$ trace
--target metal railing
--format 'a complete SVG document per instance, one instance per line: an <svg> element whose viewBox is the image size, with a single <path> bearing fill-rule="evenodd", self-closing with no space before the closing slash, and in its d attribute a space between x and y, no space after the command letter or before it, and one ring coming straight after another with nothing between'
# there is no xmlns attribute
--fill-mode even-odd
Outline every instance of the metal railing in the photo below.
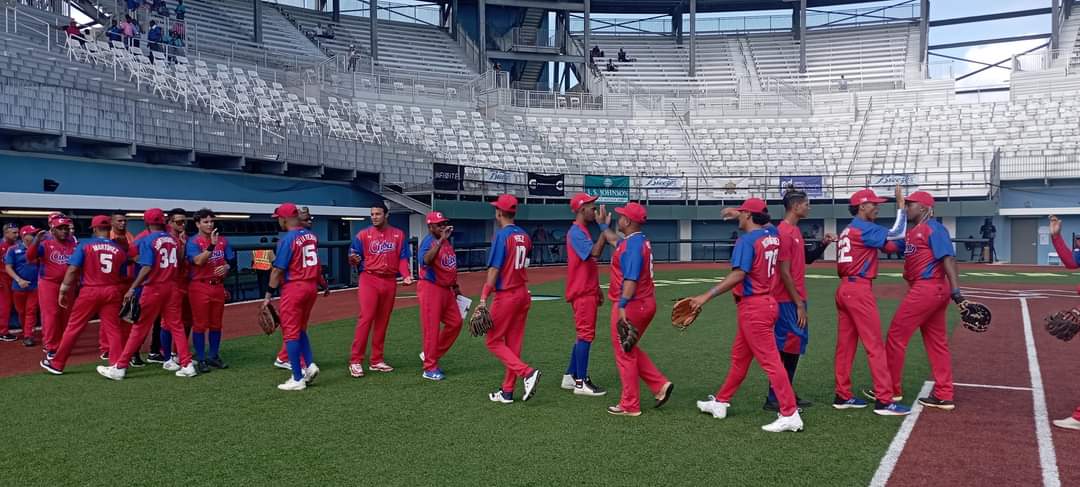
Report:
<svg viewBox="0 0 1080 487"><path fill-rule="evenodd" d="M39 39L44 45L47 51L51 51L54 44L62 44L66 38L66 34L59 30L59 26L25 12L21 12L16 6L4 6L5 31L24 36Z"/></svg>
<svg viewBox="0 0 1080 487"><path fill-rule="evenodd" d="M1073 51L1066 49L1062 49L1052 50L1047 47L1034 52L1023 54L1013 55L1011 63L1013 73L1030 72L1040 72L1058 68L1065 70L1063 74L1068 75L1073 73L1070 64L1070 57Z"/></svg>
<svg viewBox="0 0 1080 487"><path fill-rule="evenodd" d="M1055 155L1032 154L1031 152L1043 152L1039 151L1003 151L1000 155L1000 180L1044 180L1080 177L1080 152L1073 152Z"/></svg>

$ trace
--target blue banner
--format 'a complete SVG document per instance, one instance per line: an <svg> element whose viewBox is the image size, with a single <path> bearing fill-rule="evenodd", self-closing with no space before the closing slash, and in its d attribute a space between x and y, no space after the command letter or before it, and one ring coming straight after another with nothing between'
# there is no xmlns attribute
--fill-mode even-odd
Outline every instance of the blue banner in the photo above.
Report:
<svg viewBox="0 0 1080 487"><path fill-rule="evenodd" d="M824 196L823 187L823 176L780 176L779 181L780 198L789 189L796 189L806 192L808 197L815 198L820 198Z"/></svg>

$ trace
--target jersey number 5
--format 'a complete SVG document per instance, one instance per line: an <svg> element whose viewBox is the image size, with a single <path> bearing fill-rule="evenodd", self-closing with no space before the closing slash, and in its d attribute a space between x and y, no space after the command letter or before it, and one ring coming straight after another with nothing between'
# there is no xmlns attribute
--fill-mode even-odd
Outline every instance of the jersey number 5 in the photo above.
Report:
<svg viewBox="0 0 1080 487"><path fill-rule="evenodd" d="M318 255L314 244L309 244L302 247L303 257L302 267L306 268L309 267L316 266L318 263Z"/></svg>
<svg viewBox="0 0 1080 487"><path fill-rule="evenodd" d="M102 253L98 255L102 274L108 274L112 273L113 267L113 254L107 253Z"/></svg>

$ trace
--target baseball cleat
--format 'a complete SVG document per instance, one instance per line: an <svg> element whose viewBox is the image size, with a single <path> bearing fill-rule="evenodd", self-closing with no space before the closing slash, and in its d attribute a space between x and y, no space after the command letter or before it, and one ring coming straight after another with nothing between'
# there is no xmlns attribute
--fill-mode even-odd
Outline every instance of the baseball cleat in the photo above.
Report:
<svg viewBox="0 0 1080 487"><path fill-rule="evenodd" d="M950 411L955 409L955 403L950 400L942 400L937 398L931 394L929 397L919 398L918 402L924 406L934 408Z"/></svg>
<svg viewBox="0 0 1080 487"><path fill-rule="evenodd" d="M286 382L277 386L278 390L289 391L300 391L306 389L306 382L302 379L298 381L290 377Z"/></svg>
<svg viewBox="0 0 1080 487"><path fill-rule="evenodd" d="M808 400L804 400L804 399L796 395L796 404L800 409L809 407L813 405L813 402Z"/></svg>
<svg viewBox="0 0 1080 487"><path fill-rule="evenodd" d="M174 372L179 371L182 367L175 361L171 359L162 364L162 368L167 371Z"/></svg>
<svg viewBox="0 0 1080 487"><path fill-rule="evenodd" d="M189 377L193 377L197 375L197 372L195 368L193 363L189 363L187 366L180 368L175 372L175 376L188 378Z"/></svg>
<svg viewBox="0 0 1080 487"><path fill-rule="evenodd" d="M605 395L607 391L591 382L591 378L587 377L585 379L575 384L574 395L593 396L601 396Z"/></svg>
<svg viewBox="0 0 1080 487"><path fill-rule="evenodd" d="M779 413L779 405L777 401L766 400L762 407L763 410L775 413Z"/></svg>
<svg viewBox="0 0 1080 487"><path fill-rule="evenodd" d="M146 366L146 364L138 353L135 353L131 358L129 362L129 366L136 368L141 368Z"/></svg>
<svg viewBox="0 0 1080 487"><path fill-rule="evenodd" d="M565 390L569 390L573 391L576 387L576 382L572 375L568 374L564 374L562 377L561 385L560 387Z"/></svg>
<svg viewBox="0 0 1080 487"><path fill-rule="evenodd" d="M705 401L697 401L696 403L700 412L711 415L717 419L722 419L726 418L728 408L730 407L730 403L718 401L713 395L709 395Z"/></svg>
<svg viewBox="0 0 1080 487"><path fill-rule="evenodd" d="M607 408L607 412L612 415L621 416L636 417L642 415L641 411L629 411L623 410L620 406L616 405L614 406L610 406Z"/></svg>
<svg viewBox="0 0 1080 487"><path fill-rule="evenodd" d="M854 396L849 399L845 400L836 395L833 403L833 407L838 410L851 409L860 409L868 406L867 402Z"/></svg>
<svg viewBox="0 0 1080 487"><path fill-rule="evenodd" d="M13 342L18 340L17 336L10 334L2 334L4 335L0 335L0 342Z"/></svg>
<svg viewBox="0 0 1080 487"><path fill-rule="evenodd" d="M381 372L391 372L395 369L388 364L384 362L380 362L369 365L370 370Z"/></svg>
<svg viewBox="0 0 1080 487"><path fill-rule="evenodd" d="M56 352L52 351L48 351L50 352L46 352L46 358L47 360L51 360L55 358L56 354Z"/></svg>
<svg viewBox="0 0 1080 487"><path fill-rule="evenodd" d="M196 361L194 362L197 372L201 374L205 374L211 372L211 369L209 365L206 361Z"/></svg>
<svg viewBox="0 0 1080 487"><path fill-rule="evenodd" d="M656 402L653 408L659 408L665 404L670 398L673 391L674 387L673 383L668 382L661 388L661 392L656 396Z"/></svg>
<svg viewBox="0 0 1080 487"><path fill-rule="evenodd" d="M63 371L60 369L54 367L51 362L51 359L44 359L39 362L39 366L46 370L48 372L55 375L62 375Z"/></svg>
<svg viewBox="0 0 1080 487"><path fill-rule="evenodd" d="M881 416L905 416L910 414L910 408L896 403L891 403L886 405L879 402L875 404L874 413Z"/></svg>
<svg viewBox="0 0 1080 487"><path fill-rule="evenodd" d="M504 404L509 404L513 403L513 398L512 393L507 393L499 389L489 394L489 400L493 402Z"/></svg>
<svg viewBox="0 0 1080 487"><path fill-rule="evenodd" d="M441 381L445 379L445 374L439 369L428 371L424 371L422 374L422 378L434 381Z"/></svg>
<svg viewBox="0 0 1080 487"><path fill-rule="evenodd" d="M419 354L419 358L422 364L425 360L425 354L424 352L420 352Z"/></svg>
<svg viewBox="0 0 1080 487"><path fill-rule="evenodd" d="M114 366L97 366L96 369L99 374L105 378L118 381L123 380L126 374L126 369L119 369Z"/></svg>
<svg viewBox="0 0 1080 487"><path fill-rule="evenodd" d="M305 382L309 385L313 383L317 377L320 371L319 367L315 364L311 363L304 369L303 374L303 378Z"/></svg>
<svg viewBox="0 0 1080 487"><path fill-rule="evenodd" d="M1080 421L1072 417L1068 417L1060 420L1055 420L1052 422L1054 426L1065 429L1077 430L1080 431Z"/></svg>
<svg viewBox="0 0 1080 487"><path fill-rule="evenodd" d="M146 358L146 362L151 363L157 363L164 364L167 360L163 354L157 353L149 353Z"/></svg>
<svg viewBox="0 0 1080 487"><path fill-rule="evenodd" d="M354 363L349 365L349 369L350 373L353 378L359 378L364 376L364 370L362 364L358 363ZM291 365L289 369L291 370Z"/></svg>
<svg viewBox="0 0 1080 487"><path fill-rule="evenodd" d="M99 359L102 361L108 361L109 357L109 356L108 352L101 352L99 356Z"/></svg>
<svg viewBox="0 0 1080 487"><path fill-rule="evenodd" d="M794 432L799 432L803 430L804 425L798 412L794 412L791 416L778 416L777 420L767 425L761 427L763 431L776 433L789 431Z"/></svg>
<svg viewBox="0 0 1080 487"><path fill-rule="evenodd" d="M274 367L286 370L290 370L291 372L291 363L288 361L282 361L279 359L275 359L274 363L273 364Z"/></svg>
<svg viewBox="0 0 1080 487"><path fill-rule="evenodd" d="M541 376L539 369L535 369L523 379L525 389L522 400L527 401L533 397L535 393L536 387Z"/></svg>
<svg viewBox="0 0 1080 487"><path fill-rule="evenodd" d="M877 401L875 392L871 389L866 389L862 391L863 395L870 400ZM893 395L892 398L892 402L900 402L904 399L902 395Z"/></svg>
<svg viewBox="0 0 1080 487"><path fill-rule="evenodd" d="M35 346L35 342L33 338L34 337L26 337L23 341L23 345L26 347L31 347Z"/></svg>
<svg viewBox="0 0 1080 487"><path fill-rule="evenodd" d="M229 367L228 364L223 361L220 356L216 356L206 360L206 364L212 367L220 369L226 369Z"/></svg>

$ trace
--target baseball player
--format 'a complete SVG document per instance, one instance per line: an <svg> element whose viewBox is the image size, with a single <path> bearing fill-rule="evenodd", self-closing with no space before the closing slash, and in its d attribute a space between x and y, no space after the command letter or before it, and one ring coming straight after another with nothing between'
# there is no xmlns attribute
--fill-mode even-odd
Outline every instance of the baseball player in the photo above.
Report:
<svg viewBox="0 0 1080 487"><path fill-rule="evenodd" d="M229 366L221 359L219 352L222 334L222 324L226 294L224 281L230 269L229 262L236 257L226 238L219 235L214 223L215 214L211 210L204 208L196 212L194 217L199 233L188 240L186 250L187 261L190 266L190 279L188 295L193 317L192 339L197 361L196 368L199 373L210 373L210 367L224 369ZM207 333L209 337L209 355L205 351Z"/></svg>
<svg viewBox="0 0 1080 487"><path fill-rule="evenodd" d="M889 230L872 222L878 217L879 205L887 200L877 196L871 188L855 192L850 199L849 212L855 217L840 235L837 244L837 266L840 283L835 296L838 318L837 342L835 356L835 396L833 407L837 409L866 408L868 403L852 394L850 375L857 346L861 342L866 352L874 389L866 395L875 401L874 413L885 416L909 414L909 408L895 403L902 398L894 394L884 348L877 302L873 292L872 284L877 275L879 251L896 252L901 248L896 241L902 238L905 227L903 191L897 186L896 193L898 209L893 227Z"/></svg>
<svg viewBox="0 0 1080 487"><path fill-rule="evenodd" d="M506 404L513 403L513 393L517 377L524 377L523 401L528 401L534 394L541 372L523 361L521 355L531 296L527 287L527 269L532 249L531 240L526 232L514 223L519 201L512 195L502 194L492 204L496 209L496 219L499 229L493 239L488 256L486 280L477 306L486 308L488 298L493 292L495 296L490 309L493 325L486 335L486 345L491 354L504 363L505 373L501 387L488 395L491 401Z"/></svg>
<svg viewBox="0 0 1080 487"><path fill-rule="evenodd" d="M175 287L179 294L180 318L182 327L180 332L184 334L183 344L186 349L188 344L187 334L191 331L192 321L190 307L187 296L189 280L187 258L178 258ZM166 327L163 328L163 318L159 317L154 323L151 333L151 352L145 361L152 363L165 363L172 359L172 340L173 332ZM186 230L187 212L181 208L175 208L168 211L166 230L177 241L182 252L186 252L187 236Z"/></svg>
<svg viewBox="0 0 1080 487"><path fill-rule="evenodd" d="M453 228L442 212L432 211L426 216L429 232L420 245L419 250L422 262L420 269L418 287L423 350L421 357L423 364L422 378L438 381L445 379L445 375L438 362L451 347L458 337L462 324L462 318L456 297L461 294L457 281L457 265L456 254L450 240ZM446 325L440 330L440 322Z"/></svg>
<svg viewBox="0 0 1080 487"><path fill-rule="evenodd" d="M4 272L0 272L0 342L13 342L17 340L17 336L11 334L9 329L11 312L13 304L12 287L14 280L6 273L6 267ZM6 256L8 250L17 244L18 240L18 225L11 223L3 225L2 232L2 239L0 239L0 257Z"/></svg>
<svg viewBox="0 0 1080 487"><path fill-rule="evenodd" d="M908 293L898 307L889 327L886 340L886 353L892 384L891 391L896 395L901 395L902 376L907 346L915 331L920 330L935 383L931 395L917 399L923 406L946 410L954 410L951 356L948 346L948 333L946 313L950 296L956 304L964 302L960 287L954 249L949 232L933 215L934 197L925 191L917 191L906 197L907 227L905 239L897 243L904 250L904 278L909 284Z"/></svg>
<svg viewBox="0 0 1080 487"><path fill-rule="evenodd" d="M570 361L566 372L563 376L561 387L577 395L600 396L607 394L604 389L592 383L588 373L588 364L591 345L595 337L598 309L603 300L599 285L597 258L601 255L607 242L606 238L599 238L594 242L587 226L601 219L600 231L607 230L609 218L604 208L594 205L598 197L578 192L570 201L570 207L575 216L574 222L566 233L567 262L566 299L572 309L576 332L576 340L571 352Z"/></svg>
<svg viewBox="0 0 1080 487"><path fill-rule="evenodd" d="M611 335L616 363L622 387L619 404L607 408L609 414L623 416L640 416L639 381L644 381L656 398L654 408L659 408L670 399L674 385L660 372L640 345L640 339L629 352L624 352L619 342L617 327L620 320L627 320L637 329L639 337L643 336L655 314L656 308L653 278L653 261L650 243L641 230L647 219L646 209L634 201L625 206L614 210L620 216L617 223L618 230L624 236L621 240L609 227L603 231L605 241L616 246L611 262L608 297L614 303L610 317ZM610 216L605 212L599 222L606 225L610 225Z"/></svg>
<svg viewBox="0 0 1080 487"><path fill-rule="evenodd" d="M282 345L279 351L278 355L275 359L274 366L280 368L291 371L292 367L289 361L288 353L283 335ZM310 231L313 223L313 218L308 207L304 206L298 208L300 223L303 228ZM324 298L330 295L329 285L321 271L318 276L318 281L317 288L322 290ZM274 251L268 251L272 263ZM275 247L279 241L276 236L273 240ZM302 367L306 365L301 357L301 361Z"/></svg>
<svg viewBox="0 0 1080 487"><path fill-rule="evenodd" d="M40 270L38 282L38 300L41 316L44 348L47 355L53 355L58 348L68 317L68 310L58 307L59 288L68 267L68 261L77 244L72 237L72 220L62 215L57 215L49 219L50 230L48 234L43 230L38 233L27 249L26 256L28 261L39 266Z"/></svg>
<svg viewBox="0 0 1080 487"><path fill-rule="evenodd" d="M137 250L135 246L135 236L127 230L127 218L125 212L121 210L116 210L111 214L109 238L115 242L123 248L132 265L124 266L126 273L124 277L129 284L134 278L135 267L133 259ZM104 329L99 327L99 343L100 357L102 361L109 362L109 347L108 338ZM126 343L131 330L131 325L125 321L121 320L119 330L122 346ZM143 367L145 364L137 353L132 359L131 367Z"/></svg>
<svg viewBox="0 0 1080 487"><path fill-rule="evenodd" d="M826 234L823 240L812 249L807 249L797 223L810 215L810 200L805 192L793 189L784 193L785 216L776 227L780 240L778 267L780 281L773 294L778 304L778 316L774 328L778 351L789 380L792 384L801 355L805 354L808 338L807 294L805 280L806 266L820 258L830 243L836 240L834 235ZM774 390L770 388L763 410L779 413L779 407ZM803 400L796 393L796 403L799 408L809 407L812 402Z"/></svg>
<svg viewBox="0 0 1080 487"><path fill-rule="evenodd" d="M745 377L752 360L756 360L765 372L778 400L780 410L776 421L761 427L768 432L801 431L804 427L790 382L781 362L777 347L774 325L779 315L778 305L774 297L774 290L778 285L777 263L780 251L780 238L775 227L769 224L770 219L765 201L757 198L749 198L738 209L739 228L745 233L738 239L732 252L732 270L724 280L705 293L692 299L692 308L696 310L715 297L729 291L733 291L737 308L738 330L731 350L731 365L726 379L716 395L697 403L699 410L720 419L725 418L732 399Z"/></svg>
<svg viewBox="0 0 1080 487"><path fill-rule="evenodd" d="M173 332L173 336L179 335L177 341L180 365L171 359L164 363L163 368L176 373L177 377L192 377L196 375L183 331L180 308L182 299L176 287L179 262L184 259L184 250L177 239L165 230L166 218L163 210L156 208L145 210L143 218L149 234L137 239L139 271L124 296L124 300L139 299L140 315L122 352L112 367L98 366L97 370L100 375L113 380L122 380L133 355L137 353L158 318L163 319L165 328ZM137 298L135 289L142 289Z"/></svg>
<svg viewBox="0 0 1080 487"><path fill-rule="evenodd" d="M1071 249L1061 236L1061 229L1062 223L1060 219L1053 215L1049 215L1049 227L1052 238L1052 242L1055 249L1064 266L1068 269L1076 269L1080 268L1080 249ZM1072 416L1053 421L1054 425L1061 428L1075 430L1080 430L1080 405L1073 412Z"/></svg>
<svg viewBox="0 0 1080 487"><path fill-rule="evenodd" d="M12 287L12 299L21 323L24 337L23 344L27 347L35 346L34 329L38 321L38 302L37 283L39 279L39 266L35 263L28 261L27 256L28 247L32 245L39 230L31 225L26 225L19 229L20 241L8 250L4 258L6 272L13 282Z"/></svg>
<svg viewBox="0 0 1080 487"><path fill-rule="evenodd" d="M122 353L119 314L127 282L126 275L127 255L125 249L109 238L110 218L104 214L93 217L91 224L93 237L80 243L69 260L69 266L59 291L58 306L68 309L71 292L81 277L82 285L70 313L68 323L55 356L51 359L47 357L40 362L40 366L50 373L58 375L62 374L72 350L90 319L98 315L101 325L108 340L110 356L118 359Z"/></svg>
<svg viewBox="0 0 1080 487"><path fill-rule="evenodd" d="M315 380L320 370L313 360L313 355L307 331L308 321L317 296L317 284L321 270L317 248L318 242L317 237L302 226L296 205L284 202L274 210L273 217L277 219L282 229L287 231L278 245L269 284L269 289L264 298L264 306L269 305L273 292L280 288L280 308L281 326L291 366L292 375L285 383L278 385L278 389L286 391L298 391L304 389ZM301 357L307 365L301 367Z"/></svg>
<svg viewBox="0 0 1080 487"><path fill-rule="evenodd" d="M409 250L404 232L388 224L388 207L381 201L371 207L372 226L359 231L352 241L349 254L350 264L358 268L359 274L357 295L360 309L351 350L349 370L352 378L364 377L363 363L369 335L371 339L372 351L369 369L381 372L392 372L393 368L384 361L384 346L387 329L396 298L396 276L403 276L403 285L411 285L413 281L409 265Z"/></svg>

